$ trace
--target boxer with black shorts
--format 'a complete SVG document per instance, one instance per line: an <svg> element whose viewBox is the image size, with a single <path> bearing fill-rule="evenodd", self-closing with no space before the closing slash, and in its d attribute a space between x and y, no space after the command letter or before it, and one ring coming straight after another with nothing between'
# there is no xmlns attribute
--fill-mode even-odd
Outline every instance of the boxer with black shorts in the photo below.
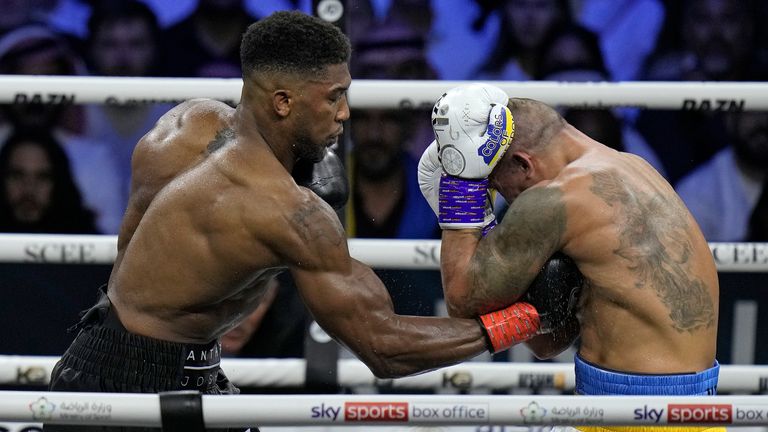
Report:
<svg viewBox="0 0 768 432"><path fill-rule="evenodd" d="M712 253L694 218L666 180L640 157L616 151L590 138L566 122L558 112L540 101L509 97L502 89L478 82L451 89L436 102L431 119L436 138L422 156L419 171L423 195L433 206L442 227L441 268L445 295L451 317L472 317L519 300L543 263L557 252L571 258L585 280L576 316L558 323L553 331L525 342L538 358L549 358L565 350L580 335L575 363L576 393L594 395L711 395L716 393L719 365L715 358L719 292L718 277ZM490 195L498 191L510 205L502 220L496 225Z"/></svg>
<svg viewBox="0 0 768 432"><path fill-rule="evenodd" d="M118 253L109 281L97 304L85 313L77 327L79 333L52 373L51 391L145 392L195 389L211 395L237 392L219 369L219 338L256 308L279 272L289 270L304 301L319 325L358 356L378 377L398 377L461 362L485 351L500 329L520 327L515 309L537 307L544 314L548 301L509 306L486 317L460 318L403 316L395 314L386 288L370 268L350 257L344 230L334 210L346 201L346 178L338 157L329 150L337 141L349 116L349 41L335 26L294 11L275 13L251 25L243 37L241 48L243 83L240 104L235 108L211 100L191 100L171 109L137 145L133 155L131 195L118 239ZM47 424L45 430L142 430L134 428L67 427ZM556 319L562 309L547 312Z"/></svg>

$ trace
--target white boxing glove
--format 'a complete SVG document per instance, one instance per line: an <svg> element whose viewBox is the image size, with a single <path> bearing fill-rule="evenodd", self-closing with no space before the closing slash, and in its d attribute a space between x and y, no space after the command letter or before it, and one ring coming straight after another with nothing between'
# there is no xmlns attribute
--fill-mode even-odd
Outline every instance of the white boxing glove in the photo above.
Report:
<svg viewBox="0 0 768 432"><path fill-rule="evenodd" d="M449 175L467 179L482 179L488 177L510 145L514 135L514 121L510 111L507 107L508 95L498 87L482 83L473 83L453 88L447 92L436 102L432 114L432 127L437 141L440 158L445 172Z"/></svg>
<svg viewBox="0 0 768 432"><path fill-rule="evenodd" d="M418 165L418 181L422 194L436 215L439 216L439 194L440 182L443 172L438 153L438 147L436 141L432 141L422 155Z"/></svg>

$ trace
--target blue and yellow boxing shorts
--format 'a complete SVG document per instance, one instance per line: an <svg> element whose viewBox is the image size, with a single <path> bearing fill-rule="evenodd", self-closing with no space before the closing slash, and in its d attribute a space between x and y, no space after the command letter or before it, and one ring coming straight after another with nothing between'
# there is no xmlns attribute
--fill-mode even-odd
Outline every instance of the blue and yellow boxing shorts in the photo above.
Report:
<svg viewBox="0 0 768 432"><path fill-rule="evenodd" d="M583 359L577 354L574 359L575 365L576 393L582 395L657 395L680 396L715 395L717 386L720 365L716 360L713 367L699 373L654 375L642 374L630 374L601 368ZM725 427L645 426L615 427L585 426L580 426L575 429L587 432L725 432Z"/></svg>

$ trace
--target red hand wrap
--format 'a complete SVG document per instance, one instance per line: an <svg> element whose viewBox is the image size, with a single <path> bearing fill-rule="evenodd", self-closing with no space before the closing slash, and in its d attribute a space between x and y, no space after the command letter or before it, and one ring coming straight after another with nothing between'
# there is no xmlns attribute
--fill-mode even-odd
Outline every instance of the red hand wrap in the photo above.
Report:
<svg viewBox="0 0 768 432"><path fill-rule="evenodd" d="M513 304L506 308L479 316L480 320L486 332L493 349L493 353L505 350L512 346L525 341L537 335L540 328L540 319L539 314L535 307L528 303L524 302L519 302Z"/></svg>

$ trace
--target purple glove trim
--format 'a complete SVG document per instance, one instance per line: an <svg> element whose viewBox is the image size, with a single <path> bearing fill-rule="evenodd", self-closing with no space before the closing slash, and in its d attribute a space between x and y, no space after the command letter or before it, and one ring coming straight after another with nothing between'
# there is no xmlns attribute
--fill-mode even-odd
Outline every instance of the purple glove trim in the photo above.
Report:
<svg viewBox="0 0 768 432"><path fill-rule="evenodd" d="M485 214L488 178L478 180L466 179L450 176L443 176L440 181L439 202L439 211L438 220L440 224L482 227L485 225Z"/></svg>

